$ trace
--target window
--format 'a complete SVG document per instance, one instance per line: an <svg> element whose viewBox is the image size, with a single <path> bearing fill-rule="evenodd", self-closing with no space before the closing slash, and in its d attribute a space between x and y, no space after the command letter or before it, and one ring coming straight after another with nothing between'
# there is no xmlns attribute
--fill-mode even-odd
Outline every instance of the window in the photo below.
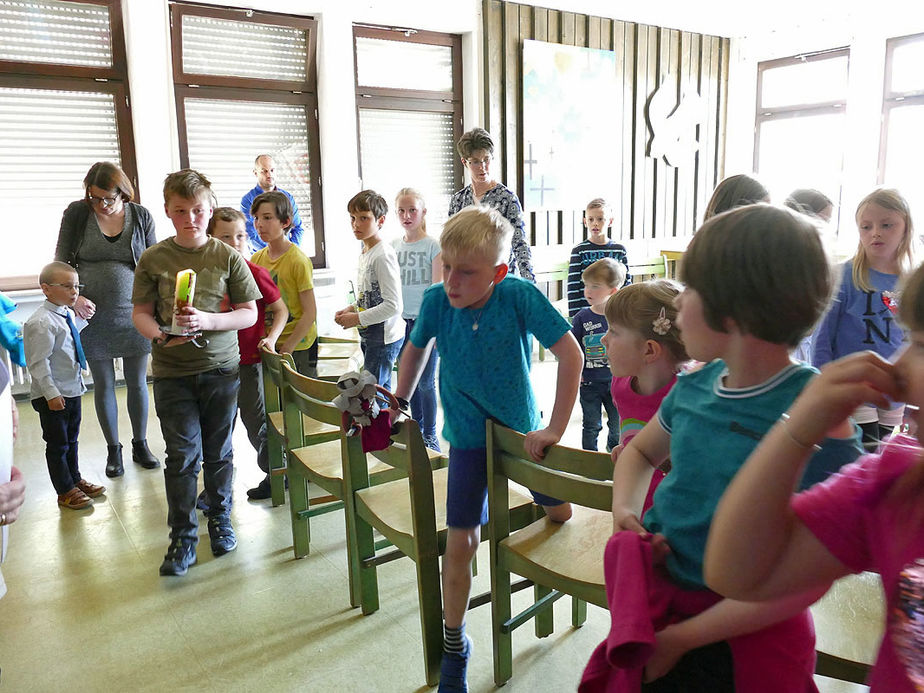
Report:
<svg viewBox="0 0 924 693"><path fill-rule="evenodd" d="M924 142L920 136L924 126L924 76L920 69L924 56L924 34L895 38L887 41L884 97L878 182L901 191L908 201L913 211L920 215L924 209L924 195L921 191L920 180L920 163L924 158Z"/></svg>
<svg viewBox="0 0 924 693"><path fill-rule="evenodd" d="M802 55L765 62L758 64L757 110L754 156L754 170L769 189L773 200L780 201L796 188L814 188L826 194L838 209L841 194L846 125L849 49L843 48L810 55Z"/></svg>
<svg viewBox="0 0 924 693"><path fill-rule="evenodd" d="M426 201L428 230L437 236L447 217L450 197L462 184L461 166L455 151L455 143L461 135L461 37L406 29L399 30L355 26L354 33L356 68L356 90L361 177L364 188L371 188L383 195L392 210L397 192L404 187L412 187L420 191Z"/></svg>
<svg viewBox="0 0 924 693"><path fill-rule="evenodd" d="M4 134L0 151L0 201L7 223L8 237L29 239L12 245L16 251L0 255L0 289L9 290L36 287L39 270L53 257L62 214L67 204L84 196L83 179L92 164L105 159L119 164L137 184L127 82L125 52L120 3L116 0L0 0L0 128Z"/></svg>
<svg viewBox="0 0 924 693"><path fill-rule="evenodd" d="M275 160L277 186L293 195L305 230L300 245L316 267L324 267L323 225L321 207L315 60L316 22L312 19L240 10L229 10L177 4L171 6L174 73L182 165L202 171L212 182L219 205L239 208L242 196L257 185L253 173L255 156L270 153Z"/></svg>

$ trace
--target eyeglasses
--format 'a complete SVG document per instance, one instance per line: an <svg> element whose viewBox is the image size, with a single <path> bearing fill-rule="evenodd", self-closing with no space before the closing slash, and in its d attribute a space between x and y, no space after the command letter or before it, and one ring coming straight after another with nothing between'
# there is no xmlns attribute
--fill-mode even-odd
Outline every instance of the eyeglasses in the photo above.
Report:
<svg viewBox="0 0 924 693"><path fill-rule="evenodd" d="M90 204L98 204L105 208L109 208L115 205L120 198L118 194L111 197L97 197L87 193L87 199Z"/></svg>
<svg viewBox="0 0 924 693"><path fill-rule="evenodd" d="M58 283L48 283L49 286L56 286L65 288L73 290L74 289L81 291L85 288L85 284Z"/></svg>
<svg viewBox="0 0 924 693"><path fill-rule="evenodd" d="M490 164L493 159L489 156L482 159L466 159L466 163L467 163L469 167L476 167L480 168L482 167L487 168Z"/></svg>

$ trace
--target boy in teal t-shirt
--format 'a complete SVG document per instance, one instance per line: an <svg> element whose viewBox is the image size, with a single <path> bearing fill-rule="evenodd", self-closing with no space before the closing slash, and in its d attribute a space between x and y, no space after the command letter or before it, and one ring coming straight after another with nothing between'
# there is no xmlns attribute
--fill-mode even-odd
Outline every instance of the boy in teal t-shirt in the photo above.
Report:
<svg viewBox="0 0 924 693"><path fill-rule="evenodd" d="M426 290L420 312L402 356L395 395L404 409L425 364L429 345L434 339L441 356L439 384L444 413L443 435L450 443L447 501L448 536L443 562L444 647L439 690L466 690L466 670L472 643L464 632L464 618L471 586L470 564L479 543L481 526L487 521L486 420L491 419L526 434L525 452L541 460L547 447L558 442L565 431L575 401L583 358L568 323L531 282L506 276L512 227L495 209L471 206L450 218L441 235L444 281ZM558 383L549 425L540 431L541 419L529 376L532 334L559 359ZM533 493L552 521L564 522L571 517L570 504Z"/></svg>

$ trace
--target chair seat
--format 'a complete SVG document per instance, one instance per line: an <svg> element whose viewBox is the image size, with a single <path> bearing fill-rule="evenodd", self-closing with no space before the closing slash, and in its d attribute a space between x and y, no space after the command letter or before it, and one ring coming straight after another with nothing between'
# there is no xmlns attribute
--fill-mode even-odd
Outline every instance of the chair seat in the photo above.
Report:
<svg viewBox="0 0 924 693"><path fill-rule="evenodd" d="M544 517L517 531L499 543L524 563L535 566L536 572L605 589L603 562L604 548L613 533L612 513L573 505L573 517L564 523L556 523ZM512 565L511 572L518 572Z"/></svg>
<svg viewBox="0 0 924 693"><path fill-rule="evenodd" d="M341 443L339 439L318 444L293 449L290 451L306 470L315 475L342 484L343 476L343 467L341 453ZM392 470L391 466L380 461L369 455L367 459L369 475Z"/></svg>
<svg viewBox="0 0 924 693"><path fill-rule="evenodd" d="M401 534L410 539L413 535L409 484L406 477L380 485L366 488L356 491L357 500L361 501L377 521L373 523L378 530L387 536L392 532ZM448 468L433 470L433 481L436 527L438 532L446 531L446 508ZM511 510L531 505L533 501L529 491L516 484L510 483L509 504ZM387 528L389 533L383 532L383 528ZM401 546L390 536L395 544Z"/></svg>
<svg viewBox="0 0 924 693"><path fill-rule="evenodd" d="M318 421L302 414L302 429L305 435L330 434L337 434L340 429L336 426ZM284 417L283 412L273 412L268 414L268 420L270 424L280 435L284 435Z"/></svg>
<svg viewBox="0 0 924 693"><path fill-rule="evenodd" d="M354 356L361 356L361 352L358 343L326 343L320 344L319 355L319 360L344 359L348 359Z"/></svg>

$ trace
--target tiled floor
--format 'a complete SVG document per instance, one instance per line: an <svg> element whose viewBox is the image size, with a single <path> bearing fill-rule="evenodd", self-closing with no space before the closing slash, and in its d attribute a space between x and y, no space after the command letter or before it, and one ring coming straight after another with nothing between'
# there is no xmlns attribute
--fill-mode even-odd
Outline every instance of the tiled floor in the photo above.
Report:
<svg viewBox="0 0 924 693"><path fill-rule="evenodd" d="M20 404L20 431L15 458L28 480L27 501L20 519L11 529L10 553L2 569L10 591L0 602L0 691L396 691L425 690L413 565L400 560L378 568L382 609L367 617L348 605L343 515L334 512L312 520L312 555L302 560L293 560L288 508L248 501L244 492L262 477L241 425L235 435L236 466L234 520L239 540L238 550L217 560L211 556L204 526L200 530L199 561L184 578L161 578L157 570L167 545L166 508L161 470L143 470L126 458L126 474L112 481L103 475L106 450L88 394L84 401L85 419L81 437L82 470L86 478L109 487L90 511L59 510L44 464L41 435L36 416L27 403ZM514 634L514 675L506 691L574 690L586 660L609 626L607 614L591 606L585 627L572 630L568 605L564 599L556 610L556 632L547 639L536 639L527 625ZM467 625L476 642L469 680L472 692L493 690L489 606L470 612ZM554 382L555 361L537 362L533 377L541 396ZM489 583L487 547L483 545L478 559L482 569L475 580L475 591L485 591ZM163 448L152 406L149 434L152 449L162 457ZM580 415L578 407L564 443L580 445ZM529 592L517 595L525 605ZM127 421L122 434L129 440Z"/></svg>

